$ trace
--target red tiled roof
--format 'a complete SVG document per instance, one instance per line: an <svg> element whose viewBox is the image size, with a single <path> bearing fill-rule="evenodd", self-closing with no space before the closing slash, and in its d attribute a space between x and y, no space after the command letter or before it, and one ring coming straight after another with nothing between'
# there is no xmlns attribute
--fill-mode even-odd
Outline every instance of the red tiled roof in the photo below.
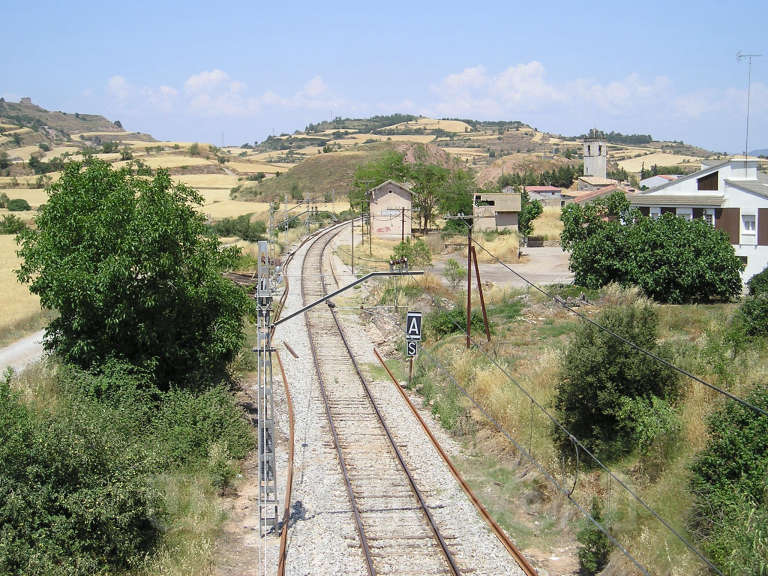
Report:
<svg viewBox="0 0 768 576"><path fill-rule="evenodd" d="M602 197L611 193L618 190L626 193L626 190L622 187L618 185L609 185L596 190L584 193L575 197L574 202L578 203L582 203Z"/></svg>
<svg viewBox="0 0 768 576"><path fill-rule="evenodd" d="M525 186L526 191L531 192L560 192L560 188L552 186Z"/></svg>

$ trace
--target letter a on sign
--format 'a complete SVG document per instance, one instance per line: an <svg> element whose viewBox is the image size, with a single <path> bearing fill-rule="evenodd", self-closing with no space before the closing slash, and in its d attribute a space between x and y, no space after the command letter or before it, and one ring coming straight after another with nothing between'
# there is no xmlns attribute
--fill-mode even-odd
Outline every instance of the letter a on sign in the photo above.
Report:
<svg viewBox="0 0 768 576"><path fill-rule="evenodd" d="M408 311L406 319L406 339L411 340L421 340L422 329L422 316L421 312L412 312Z"/></svg>

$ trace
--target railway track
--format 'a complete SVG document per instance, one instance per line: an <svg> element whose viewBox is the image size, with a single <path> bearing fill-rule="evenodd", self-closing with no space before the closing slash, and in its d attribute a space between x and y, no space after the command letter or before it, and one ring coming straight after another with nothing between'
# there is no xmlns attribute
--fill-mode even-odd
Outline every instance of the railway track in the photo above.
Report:
<svg viewBox="0 0 768 576"><path fill-rule="evenodd" d="M368 574L466 574L473 570L461 568L450 547L457 537L441 531L399 448L397 443L375 403L368 385L357 364L335 312L330 306L320 305L305 313L312 353L329 426L345 483L348 499L354 515L360 547ZM330 278L323 275L326 248L337 231L332 230L317 238L307 251L302 272L302 298L307 303L326 295Z"/></svg>

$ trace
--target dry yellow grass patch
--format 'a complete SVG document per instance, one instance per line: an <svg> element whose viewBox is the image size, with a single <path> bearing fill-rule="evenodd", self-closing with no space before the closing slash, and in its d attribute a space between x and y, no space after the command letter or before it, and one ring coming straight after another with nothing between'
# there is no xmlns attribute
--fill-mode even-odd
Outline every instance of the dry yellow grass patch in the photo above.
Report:
<svg viewBox="0 0 768 576"><path fill-rule="evenodd" d="M476 240L490 252L503 261L509 263L514 263L519 261L520 238L516 232L508 234L498 235L488 240L481 234L476 235ZM479 262L496 262L496 258L492 257L484 250L477 248L476 250Z"/></svg>
<svg viewBox="0 0 768 576"><path fill-rule="evenodd" d="M28 161L33 153L42 153L41 149L36 145L34 146L24 146L7 150L9 158L15 158L17 157L25 161Z"/></svg>
<svg viewBox="0 0 768 576"><path fill-rule="evenodd" d="M20 260L16 254L17 247L14 235L0 235L0 292L3 296L3 304L0 308L0 331L6 330L40 313L39 298L28 291L27 286L19 284L13 271L20 266Z"/></svg>
<svg viewBox="0 0 768 576"><path fill-rule="evenodd" d="M12 135L17 134L21 135L31 133L33 132L33 130L29 128L25 127L20 127L22 128L18 128L11 130L7 131L3 134L8 135Z"/></svg>
<svg viewBox="0 0 768 576"><path fill-rule="evenodd" d="M154 169L161 168L172 168L188 166L215 165L213 161L201 157L165 154L154 156L148 156L142 159L148 166Z"/></svg>
<svg viewBox="0 0 768 576"><path fill-rule="evenodd" d="M423 128L426 130L433 130L440 129L447 132L460 133L471 132L471 127L464 122L455 120L440 120L422 117L416 120L401 123L391 126L386 127L385 129L414 129Z"/></svg>
<svg viewBox="0 0 768 576"><path fill-rule="evenodd" d="M11 212L6 209L0 209L0 217L1 219L4 215L11 214L16 216L26 223L30 223L36 217L37 213L35 210L23 211Z"/></svg>
<svg viewBox="0 0 768 576"><path fill-rule="evenodd" d="M545 206L542 213L533 223L534 228L533 233L536 236L542 236L549 240L558 240L563 230L563 224L560 218L561 211L560 207L554 206Z"/></svg>
<svg viewBox="0 0 768 576"><path fill-rule="evenodd" d="M352 134L342 140L333 141L343 145L348 144L362 143L369 140L386 141L398 141L422 143L427 143L434 140L434 136L427 134L391 135L369 134Z"/></svg>
<svg viewBox="0 0 768 576"><path fill-rule="evenodd" d="M648 154L634 158L623 160L618 163L621 168L630 172L640 172L643 166L649 168L654 165L661 166L669 166L681 164L688 164L698 168L702 159L697 157L658 152L656 153Z"/></svg>
<svg viewBox="0 0 768 576"><path fill-rule="evenodd" d="M181 175L173 176L173 180L184 183L194 188L225 188L228 190L237 185L238 177L226 174L191 174L189 175Z"/></svg>
<svg viewBox="0 0 768 576"><path fill-rule="evenodd" d="M49 151L45 153L44 157L43 157L46 162L54 158L59 157L66 153L77 154L81 149L76 147L70 146L58 146L53 148Z"/></svg>
<svg viewBox="0 0 768 576"><path fill-rule="evenodd" d="M242 173L254 173L259 172L270 173L274 173L278 171L283 172L294 166L294 164L269 164L261 162L229 162L225 165L230 169Z"/></svg>
<svg viewBox="0 0 768 576"><path fill-rule="evenodd" d="M204 205L207 205L230 200L230 190L222 188L197 188L197 191L203 196Z"/></svg>
<svg viewBox="0 0 768 576"><path fill-rule="evenodd" d="M208 204L198 209L209 218L215 220L220 220L224 218L233 218L241 215L250 213L265 214L268 210L268 205L263 203L240 201L227 199L223 201Z"/></svg>
<svg viewBox="0 0 768 576"><path fill-rule="evenodd" d="M44 189L24 188L17 188L13 189L6 189L1 192L7 194L10 199L24 199L34 208L38 207L42 204L46 203L48 199L48 194Z"/></svg>
<svg viewBox="0 0 768 576"><path fill-rule="evenodd" d="M539 132L536 132L533 137L532 140L532 142L541 142L543 138L543 133Z"/></svg>

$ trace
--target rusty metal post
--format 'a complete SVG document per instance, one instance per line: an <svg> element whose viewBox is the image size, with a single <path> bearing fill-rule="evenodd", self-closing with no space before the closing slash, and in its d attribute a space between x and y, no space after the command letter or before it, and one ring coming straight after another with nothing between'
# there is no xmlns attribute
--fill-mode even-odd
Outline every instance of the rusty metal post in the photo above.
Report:
<svg viewBox="0 0 768 576"><path fill-rule="evenodd" d="M472 246L472 253L477 283L480 299L486 334L488 343L491 339L489 327L489 323L487 315L480 275L476 250L474 246Z"/></svg>
<svg viewBox="0 0 768 576"><path fill-rule="evenodd" d="M471 332L471 296L472 274L471 264L472 260L472 245L471 226L468 226L467 230L467 301L466 312L467 316L466 335L466 348L469 349L471 344L470 338Z"/></svg>

